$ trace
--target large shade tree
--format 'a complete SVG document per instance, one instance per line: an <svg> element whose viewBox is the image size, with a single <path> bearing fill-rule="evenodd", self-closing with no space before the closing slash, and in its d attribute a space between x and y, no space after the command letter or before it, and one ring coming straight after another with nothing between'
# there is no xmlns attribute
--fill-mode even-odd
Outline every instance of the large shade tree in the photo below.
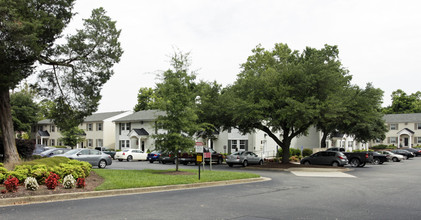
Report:
<svg viewBox="0 0 421 220"><path fill-rule="evenodd" d="M90 18L84 20L83 28L68 36L59 44L56 40L61 39L63 30L67 26L74 14L73 9L74 0L39 1L25 0L0 0L0 119L1 129L3 133L3 138L5 157L5 162L11 162L20 160L15 145L10 102L9 91L14 88L24 79L33 74L38 73L39 82L37 85L40 95L47 97L55 103L52 113L55 124L62 129L70 129L82 122L84 117L96 111L100 97L100 91L103 85L113 75L112 66L119 61L122 51L119 41L120 30L116 29L115 22L110 19L102 8L94 9Z"/></svg>
<svg viewBox="0 0 421 220"><path fill-rule="evenodd" d="M282 162L289 163L289 150L292 139L297 136L305 134L310 126L314 124L316 120L320 115L322 110L331 100L330 96L343 86L348 84L350 79L348 72L342 65L338 56L339 52L337 47L326 45L321 49L307 48L301 52L292 50L285 44L276 44L272 50L266 50L258 45L253 51L253 55L249 56L246 63L242 64L242 69L235 83L224 90L221 97L224 110L221 115L223 119L225 128L235 127L244 133L250 132L257 129L265 132L283 149ZM276 133L280 131L280 137Z"/></svg>

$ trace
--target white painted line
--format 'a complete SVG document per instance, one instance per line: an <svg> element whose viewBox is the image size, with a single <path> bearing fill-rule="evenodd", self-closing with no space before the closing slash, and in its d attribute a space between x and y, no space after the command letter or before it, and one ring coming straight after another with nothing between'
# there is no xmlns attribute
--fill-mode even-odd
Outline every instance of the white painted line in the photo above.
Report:
<svg viewBox="0 0 421 220"><path fill-rule="evenodd" d="M292 171L290 172L297 176L308 177L332 177L349 178L356 178L355 176L341 172L315 172L297 171Z"/></svg>

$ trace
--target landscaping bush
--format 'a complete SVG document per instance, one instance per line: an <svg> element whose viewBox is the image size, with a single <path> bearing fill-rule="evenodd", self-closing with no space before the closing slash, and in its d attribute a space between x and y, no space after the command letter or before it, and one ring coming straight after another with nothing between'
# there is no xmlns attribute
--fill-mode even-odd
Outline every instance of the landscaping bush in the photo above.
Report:
<svg viewBox="0 0 421 220"><path fill-rule="evenodd" d="M16 192L18 188L19 180L15 177L8 177L6 181L4 181L4 184L7 190L7 191L12 192Z"/></svg>
<svg viewBox="0 0 421 220"><path fill-rule="evenodd" d="M72 174L65 176L63 180L63 187L66 189L70 189L75 187L76 185L76 181L72 175L70 175Z"/></svg>
<svg viewBox="0 0 421 220"><path fill-rule="evenodd" d="M2 166L0 166L0 183L3 183L4 180L6 180L7 175L6 175L8 171L7 169Z"/></svg>
<svg viewBox="0 0 421 220"><path fill-rule="evenodd" d="M54 167L54 172L60 176L60 178L64 178L66 176L71 175L75 178L84 178L86 175L82 167L77 164L65 164L63 163L58 166Z"/></svg>
<svg viewBox="0 0 421 220"><path fill-rule="evenodd" d="M48 177L49 173L47 166L43 164L33 165L32 167L30 175L36 179L40 185L45 183L45 179Z"/></svg>
<svg viewBox="0 0 421 220"><path fill-rule="evenodd" d="M303 155L301 156L305 157L310 156L312 153L313 155L313 150L308 148L304 148L303 151Z"/></svg>
<svg viewBox="0 0 421 220"><path fill-rule="evenodd" d="M370 149L376 150L389 149L397 149L397 147L393 145L387 145L382 144L378 145L370 147Z"/></svg>
<svg viewBox="0 0 421 220"><path fill-rule="evenodd" d="M86 186L85 179L86 178L78 178L77 181L77 187L80 188L84 188Z"/></svg>
<svg viewBox="0 0 421 220"><path fill-rule="evenodd" d="M48 189L55 189L58 184L60 177L56 174L52 172L51 172L49 176L47 178L45 182L45 186L46 185Z"/></svg>
<svg viewBox="0 0 421 220"><path fill-rule="evenodd" d="M32 157L33 152L35 149L35 140L28 140L20 139L16 139L16 144L17 150L21 158L28 159Z"/></svg>
<svg viewBox="0 0 421 220"><path fill-rule="evenodd" d="M29 190L36 191L39 187L39 185L37 181L34 177L29 177L25 179L24 185L27 190Z"/></svg>
<svg viewBox="0 0 421 220"><path fill-rule="evenodd" d="M298 149L294 148L290 148L289 150L290 152L290 156L301 156L301 151ZM277 157L282 157L283 150L281 149L283 148L279 148L278 151Z"/></svg>

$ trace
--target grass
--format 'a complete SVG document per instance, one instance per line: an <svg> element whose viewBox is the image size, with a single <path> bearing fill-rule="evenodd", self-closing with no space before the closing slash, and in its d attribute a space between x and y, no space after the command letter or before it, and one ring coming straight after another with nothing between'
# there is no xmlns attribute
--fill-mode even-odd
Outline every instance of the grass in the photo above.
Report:
<svg viewBox="0 0 421 220"><path fill-rule="evenodd" d="M172 175L162 174L165 172L170 172L175 170L106 170L96 169L93 171L105 179L105 182L95 189L98 190L123 189L131 188L135 188L157 186L169 185L186 184L204 182L221 181L226 180L241 179L261 177L259 175L248 173L221 171L209 171L201 172L201 179L198 180L198 170L181 170L181 171L193 173L195 175Z"/></svg>

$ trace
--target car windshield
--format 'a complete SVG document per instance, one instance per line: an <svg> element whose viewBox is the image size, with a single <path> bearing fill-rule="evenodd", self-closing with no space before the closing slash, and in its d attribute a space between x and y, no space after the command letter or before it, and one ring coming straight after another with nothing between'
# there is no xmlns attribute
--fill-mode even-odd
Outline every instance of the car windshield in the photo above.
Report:
<svg viewBox="0 0 421 220"><path fill-rule="evenodd" d="M123 152L129 152L131 150L123 150Z"/></svg>
<svg viewBox="0 0 421 220"><path fill-rule="evenodd" d="M152 154L157 154L161 153L157 151L153 151L153 152L150 153Z"/></svg>
<svg viewBox="0 0 421 220"><path fill-rule="evenodd" d="M68 151L63 154L66 155L71 155L76 153L81 150L79 149L74 149L69 151Z"/></svg>

